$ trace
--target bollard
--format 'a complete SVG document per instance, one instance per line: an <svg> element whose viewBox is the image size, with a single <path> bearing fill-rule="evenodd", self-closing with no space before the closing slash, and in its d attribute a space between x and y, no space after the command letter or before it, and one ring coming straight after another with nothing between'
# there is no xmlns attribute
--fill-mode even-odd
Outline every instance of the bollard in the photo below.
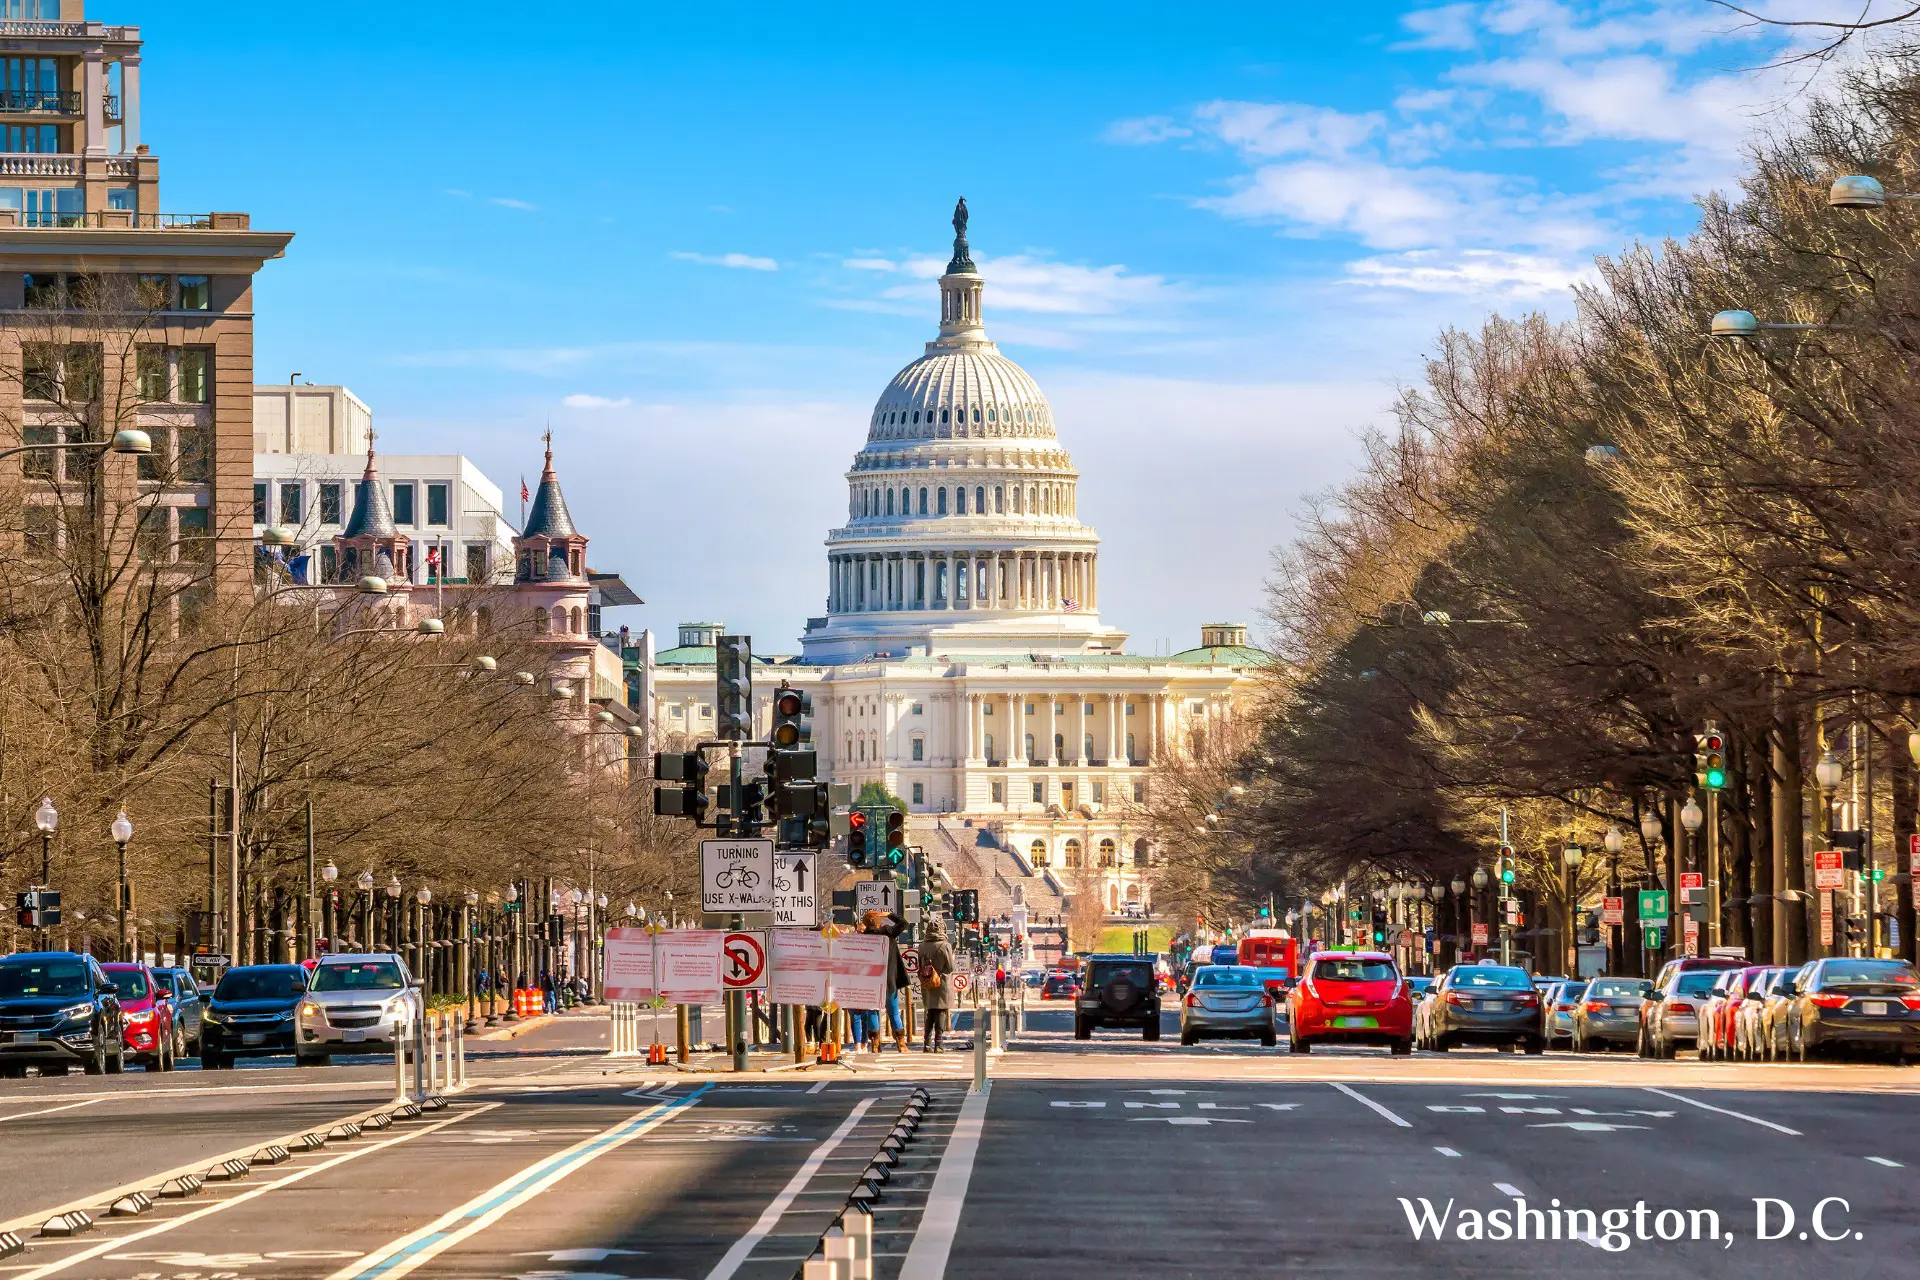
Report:
<svg viewBox="0 0 1920 1280"><path fill-rule="evenodd" d="M838 1275L849 1280L856 1274L857 1252L855 1242L848 1236L837 1231L829 1231L823 1242L824 1259L838 1267Z"/></svg>
<svg viewBox="0 0 1920 1280"><path fill-rule="evenodd" d="M802 1280L849 1280L845 1272L835 1263L823 1258L819 1259L810 1259L803 1264Z"/></svg>
<svg viewBox="0 0 1920 1280"><path fill-rule="evenodd" d="M973 1069L972 1092L981 1092L985 1089L987 1074L988 1048L988 1036L981 1024L979 1008L976 1004L973 1043Z"/></svg>
<svg viewBox="0 0 1920 1280"><path fill-rule="evenodd" d="M874 1280L874 1269L872 1219L869 1214L857 1211L850 1211L843 1215L840 1228L853 1243L854 1247L851 1280Z"/></svg>
<svg viewBox="0 0 1920 1280"><path fill-rule="evenodd" d="M690 1061L691 1040L690 1019L688 1006L680 1003L676 1008L677 1052L676 1056L678 1063L685 1064Z"/></svg>
<svg viewBox="0 0 1920 1280"><path fill-rule="evenodd" d="M406 1070L406 1036L401 1028L395 1027L393 1042L394 1058L395 1104L403 1104L409 1101Z"/></svg>
<svg viewBox="0 0 1920 1280"><path fill-rule="evenodd" d="M456 1069L456 1086L463 1090L468 1084L465 1042L465 1028L460 1019L456 1018L456 1035L455 1039L456 1051L455 1061Z"/></svg>
<svg viewBox="0 0 1920 1280"><path fill-rule="evenodd" d="M803 1063L806 1059L805 1011L803 1006L795 1005L789 1007L789 1019L792 1060L796 1063Z"/></svg>

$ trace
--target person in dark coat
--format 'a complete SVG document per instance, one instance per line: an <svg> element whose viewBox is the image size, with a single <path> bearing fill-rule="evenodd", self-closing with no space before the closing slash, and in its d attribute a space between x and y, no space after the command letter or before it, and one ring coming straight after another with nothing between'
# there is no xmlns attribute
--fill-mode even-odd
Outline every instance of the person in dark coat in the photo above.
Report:
<svg viewBox="0 0 1920 1280"><path fill-rule="evenodd" d="M942 1051L951 1000L951 979L955 964L954 954L946 939L942 925L937 918L928 918L924 926L924 934L919 953L919 974L922 1002L927 1016L922 1049L931 1052Z"/></svg>

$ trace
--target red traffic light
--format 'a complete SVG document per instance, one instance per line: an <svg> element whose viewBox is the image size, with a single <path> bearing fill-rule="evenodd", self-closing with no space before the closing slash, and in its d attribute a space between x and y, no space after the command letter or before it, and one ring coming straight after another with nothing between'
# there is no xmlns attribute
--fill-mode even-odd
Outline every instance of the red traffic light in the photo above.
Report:
<svg viewBox="0 0 1920 1280"><path fill-rule="evenodd" d="M850 831L857 832L863 831L867 824L867 816L863 811L853 810L848 815L848 823Z"/></svg>
<svg viewBox="0 0 1920 1280"><path fill-rule="evenodd" d="M776 699L775 708L778 714L786 716L796 716L802 714L805 708L803 697L800 691L791 689L782 689Z"/></svg>
<svg viewBox="0 0 1920 1280"><path fill-rule="evenodd" d="M1706 750L1713 751L1719 751L1723 749L1724 743L1723 736L1716 732L1704 735L1704 745Z"/></svg>

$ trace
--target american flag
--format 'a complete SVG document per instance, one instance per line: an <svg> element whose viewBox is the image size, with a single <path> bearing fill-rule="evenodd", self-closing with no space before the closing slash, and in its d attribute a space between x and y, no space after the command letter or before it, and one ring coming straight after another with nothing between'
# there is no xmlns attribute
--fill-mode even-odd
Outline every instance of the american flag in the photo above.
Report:
<svg viewBox="0 0 1920 1280"><path fill-rule="evenodd" d="M1072 612L1078 611L1080 607L1079 602L1071 598L1063 598L1062 603L1064 611Z"/></svg>
<svg viewBox="0 0 1920 1280"><path fill-rule="evenodd" d="M520 487L520 501L524 504L530 500L531 493L522 475Z"/></svg>

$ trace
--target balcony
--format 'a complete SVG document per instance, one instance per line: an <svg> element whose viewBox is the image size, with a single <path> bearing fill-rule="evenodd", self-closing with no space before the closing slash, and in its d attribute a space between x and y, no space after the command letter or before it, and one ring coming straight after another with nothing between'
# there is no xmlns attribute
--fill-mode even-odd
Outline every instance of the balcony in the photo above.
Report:
<svg viewBox="0 0 1920 1280"><path fill-rule="evenodd" d="M130 210L105 210L91 213L0 209L0 228L62 229L81 228L211 231L242 231L250 229L250 215L246 213L138 214ZM0 174L8 174L7 161L12 157L0 157Z"/></svg>
<svg viewBox="0 0 1920 1280"><path fill-rule="evenodd" d="M1005 768L1007 764L1006 759L1000 759L988 758L985 762L986 767L991 768Z"/></svg>
<svg viewBox="0 0 1920 1280"><path fill-rule="evenodd" d="M82 113L82 94L77 91L37 90L0 90L0 113L13 114L50 114L76 116Z"/></svg>

